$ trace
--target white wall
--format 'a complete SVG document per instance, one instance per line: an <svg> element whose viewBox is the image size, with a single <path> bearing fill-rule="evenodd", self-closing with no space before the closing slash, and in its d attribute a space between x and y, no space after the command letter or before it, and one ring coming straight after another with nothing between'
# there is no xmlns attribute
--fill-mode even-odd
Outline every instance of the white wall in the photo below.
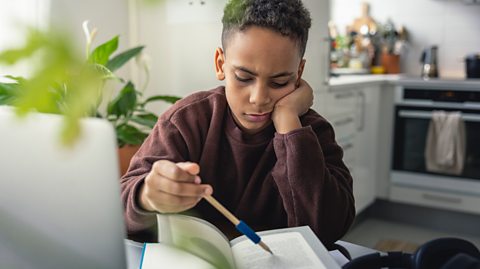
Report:
<svg viewBox="0 0 480 269"><path fill-rule="evenodd" d="M152 73L148 91L152 94L168 94L184 96L194 91L210 89L221 84L215 79L214 56L215 49L221 45L221 17L225 0L206 0L203 6L198 1L176 0L165 0L152 4L141 3L138 7L138 43L146 45L146 52L150 59ZM197 15L192 19L192 13ZM190 6L188 2L194 2Z"/></svg>
<svg viewBox="0 0 480 269"><path fill-rule="evenodd" d="M462 58L467 54L475 52L480 54L480 5L466 5L460 0L366 0L370 5L371 17L384 24L389 16L397 26L404 25L410 33L411 41L408 54L404 60L403 72L415 76L419 76L421 68L419 60L423 48L436 44L439 48L439 68L441 77L452 77L461 78L465 77L464 65ZM360 16L361 4L362 0L331 0L331 10L332 20L337 23L340 31L344 30L346 25L352 23L353 19Z"/></svg>
<svg viewBox="0 0 480 269"><path fill-rule="evenodd" d="M69 32L73 38L74 43L83 54L85 46L85 38L82 27L82 21L89 20L90 29L97 28L98 32L93 45L94 47L112 38L116 35L120 35L119 46L119 51L123 50L129 47L128 8L127 0L84 0L80 1L76 0L50 0L50 22L53 27Z"/></svg>
<svg viewBox="0 0 480 269"><path fill-rule="evenodd" d="M80 1L74 0L0 0L0 51L5 49L22 45L25 39L25 32L21 30L24 25L42 28L52 27L67 32L72 38L72 42L77 48L80 55L84 56L85 46L85 38L82 27L82 23L85 19L90 21L90 28L94 27L98 28L98 33L94 42L94 46L101 44L116 35L120 35L120 42L119 51L123 50L130 47L129 42L128 0L84 0ZM20 65L14 68L10 67L0 66L0 75L11 74L24 76L28 75L29 67ZM122 69L122 76L129 74Z"/></svg>
<svg viewBox="0 0 480 269"><path fill-rule="evenodd" d="M17 47L22 46L25 41L25 33L24 31L26 26L30 27L43 28L45 27L48 21L50 2L49 0L18 0L14 1L4 0L0 0L0 51ZM30 72L30 68L25 64L19 64L15 66L0 66L0 77L6 75L16 75L14 76L24 75Z"/></svg>

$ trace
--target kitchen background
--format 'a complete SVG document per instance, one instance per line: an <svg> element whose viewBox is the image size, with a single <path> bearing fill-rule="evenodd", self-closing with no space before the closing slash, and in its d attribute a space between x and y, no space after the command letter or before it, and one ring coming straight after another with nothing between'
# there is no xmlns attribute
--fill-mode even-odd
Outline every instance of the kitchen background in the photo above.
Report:
<svg viewBox="0 0 480 269"><path fill-rule="evenodd" d="M120 49L140 44L146 45L146 51L155 75L151 79L149 89L153 91L164 91L183 96L198 89L207 89L217 84L213 71L213 55L215 47L220 46L221 16L225 0L187 0L129 1L109 0L102 1L86 0L79 4L71 0L23 0L13 1L1 0L0 50L17 43L21 41L21 36L12 22L25 22L44 27L49 24L66 30L75 37L75 43L81 51L85 43L81 23L86 19L90 20L90 25L99 29L97 40L98 44L116 34L120 35ZM397 29L402 26L407 30L408 36L405 52L401 57L401 72L413 76L419 76L421 68L420 57L423 50L434 45L438 45L438 61L441 78L465 78L465 66L464 59L467 54L478 53L480 44L480 37L478 27L480 23L480 4L472 5L463 0L420 0L393 1L369 0L370 15L378 25L384 25L390 18ZM314 22L307 50L307 76L317 88L322 87L326 65L325 59L326 35L325 29L329 19L335 24L339 33L344 35L346 26L352 24L355 19L361 17L362 0L343 0L319 1L305 0L305 4L310 8ZM133 68L131 73L135 76L140 76ZM188 75L189 79L182 79Z"/></svg>
<svg viewBox="0 0 480 269"><path fill-rule="evenodd" d="M408 76L402 81L398 76L372 75L335 77L328 82L330 53L328 49L331 44L328 34L328 21L334 22L339 34L345 34L345 27L361 16L362 0L303 0L312 13L313 22L306 53L307 63L304 76L315 90L315 109L328 118L335 127L337 139L345 151L345 159L355 178L354 187L357 205L358 223L344 239L373 248L381 240L391 238L420 244L429 239L445 235L456 235L464 237L480 245L480 232L477 227L480 219L480 196L457 196L450 194L438 201L422 201L421 193L414 197L419 190L403 188L400 194L392 195L390 177L394 121L394 95L404 87L426 87L455 89L457 80L461 86L458 90L479 91L480 81L465 80L465 55L480 52L480 4L471 5L461 0L369 0L370 16L381 26L390 18L396 28L403 26L407 30L409 38L402 56L400 72ZM16 22L28 23L43 28L51 25L68 31L81 54L84 50L85 40L81 25L88 18L91 27L99 28L95 44L100 44L115 35L120 34L120 51L141 44L146 46L146 57L151 66L151 76L147 94L169 94L183 96L198 90L207 90L222 83L215 79L213 58L215 47L220 46L221 20L222 9L227 0L159 0L155 1L125 0L85 0L80 2L73 0L0 0L0 50L22 43L23 34L15 26ZM422 65L419 60L422 50L437 44L440 78L455 79L445 84L441 81L424 81L420 79ZM122 70L122 77L130 76L137 81L144 80L143 74L133 65ZM0 74L23 74L29 70L28 66L22 65L11 70L0 66ZM461 203L453 205L441 205L445 201L460 199ZM391 203L394 197L404 197L402 203ZM159 105L151 109L161 112L166 106ZM407 205L405 200L411 200L414 206Z"/></svg>
<svg viewBox="0 0 480 269"><path fill-rule="evenodd" d="M465 68L464 57L468 54L480 52L480 4L473 5L461 0L407 0L403 1L385 0L369 0L371 17L379 23L384 24L391 18L396 27L404 26L410 35L406 53L402 59L402 72L412 76L419 76L421 68L420 57L422 50L433 45L438 46L440 76L450 78L465 78ZM346 26L353 23L353 19L361 16L361 6L362 0L332 0L331 5L331 20L337 24L339 31L345 33Z"/></svg>

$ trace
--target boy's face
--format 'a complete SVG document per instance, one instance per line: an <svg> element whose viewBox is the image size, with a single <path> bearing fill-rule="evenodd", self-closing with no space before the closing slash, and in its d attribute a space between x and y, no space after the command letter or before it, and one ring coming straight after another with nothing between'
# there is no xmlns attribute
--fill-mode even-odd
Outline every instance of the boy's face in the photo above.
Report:
<svg viewBox="0 0 480 269"><path fill-rule="evenodd" d="M277 101L294 90L302 74L305 61L301 59L296 42L291 39L269 29L253 26L244 31L233 33L228 42L225 53L218 47L215 54L216 73L219 80L226 80L226 97L235 121L243 131L252 134L259 132L271 123L271 115Z"/></svg>

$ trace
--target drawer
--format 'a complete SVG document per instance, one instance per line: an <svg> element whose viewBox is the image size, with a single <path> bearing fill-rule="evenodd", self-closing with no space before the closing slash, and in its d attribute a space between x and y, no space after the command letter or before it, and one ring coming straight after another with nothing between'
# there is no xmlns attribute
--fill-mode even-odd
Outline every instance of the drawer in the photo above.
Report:
<svg viewBox="0 0 480 269"><path fill-rule="evenodd" d="M390 192L390 199L394 201L437 208L480 214L480 197L476 196L464 195L429 190L395 185L391 185Z"/></svg>
<svg viewBox="0 0 480 269"><path fill-rule="evenodd" d="M337 140L342 140L343 138L350 137L356 133L356 115L352 113L347 114L331 116L327 118L330 123L332 124L335 134Z"/></svg>
<svg viewBox="0 0 480 269"><path fill-rule="evenodd" d="M353 141L347 138L337 141L340 147L342 147L343 151L343 160L350 172L353 172L355 163L355 149Z"/></svg>
<svg viewBox="0 0 480 269"><path fill-rule="evenodd" d="M357 100L357 93L354 91L340 91L336 92L332 92L326 95L325 105L327 106L327 111L328 115L336 115L341 114L352 113L356 110Z"/></svg>

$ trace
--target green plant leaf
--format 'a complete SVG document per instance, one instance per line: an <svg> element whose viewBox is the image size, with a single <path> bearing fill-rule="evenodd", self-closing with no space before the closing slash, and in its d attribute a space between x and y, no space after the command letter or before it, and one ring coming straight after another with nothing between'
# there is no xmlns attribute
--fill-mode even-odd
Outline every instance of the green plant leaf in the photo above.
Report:
<svg viewBox="0 0 480 269"><path fill-rule="evenodd" d="M103 65L106 65L110 56L118 47L118 41L119 37L115 35L115 37L108 41L100 45L96 48L94 50L91 54L89 60L91 63L95 63Z"/></svg>
<svg viewBox="0 0 480 269"><path fill-rule="evenodd" d="M137 94L134 87L133 83L129 81L120 92L115 99L109 102L107 110L108 115L116 115L117 117L131 115L133 112L137 102Z"/></svg>
<svg viewBox="0 0 480 269"><path fill-rule="evenodd" d="M106 67L113 72L120 68L121 67L132 58L139 54L142 50L143 50L144 46L140 46L128 50L117 55L107 62Z"/></svg>
<svg viewBox="0 0 480 269"><path fill-rule="evenodd" d="M21 83L26 81L26 79L20 76L18 76L6 75L5 77L10 79L18 83Z"/></svg>
<svg viewBox="0 0 480 269"><path fill-rule="evenodd" d="M78 137L81 132L80 125L78 122L78 118L75 118L75 116L71 117L67 115L64 116L64 120L62 124L61 135L61 140L64 145L71 146L73 145L75 141Z"/></svg>
<svg viewBox="0 0 480 269"><path fill-rule="evenodd" d="M60 32L29 29L27 32L26 43L20 47L0 53L0 63L12 65L20 61L27 61L32 68L32 72L27 79L10 76L9 78L18 83L14 88L14 99L6 97L9 91L12 85L3 85L3 98L1 102L9 103L16 107L17 114L24 115L31 111L60 114L64 116L60 140L68 145L73 145L80 133L80 127L79 122L80 118L90 115L98 100L104 80L98 75L101 73L86 65L85 60L78 57L71 42L72 38Z"/></svg>
<svg viewBox="0 0 480 269"><path fill-rule="evenodd" d="M27 29L27 39L24 46L18 48L8 49L0 53L0 63L4 63L8 65L12 65L23 59L31 57L34 54L48 42L45 35L41 32L37 30L33 29Z"/></svg>
<svg viewBox="0 0 480 269"><path fill-rule="evenodd" d="M157 96L152 96L145 100L144 105L153 101L156 101L161 100L172 104L181 99L181 97L174 96L162 95L155 95Z"/></svg>
<svg viewBox="0 0 480 269"><path fill-rule="evenodd" d="M79 103L79 98L86 101L80 103L89 105L92 92L96 91L96 88L90 87L86 87L90 78L94 78L93 76L83 77L83 71L84 61L77 57L69 37L59 32L49 31L40 31L30 29L24 45L14 50L19 52L15 60L18 61L23 60L27 61L32 67L33 72L28 79L10 76L9 78L19 82L15 95L14 105L18 108L18 114L23 115L32 110L48 113L60 113L65 115L72 120L72 125L77 124L80 117L85 116L84 109L85 107L77 106L77 110L71 110L75 103ZM79 94L74 98L67 100L63 91L69 83L77 86ZM72 78L81 76L74 84ZM16 64L10 61L9 64Z"/></svg>
<svg viewBox="0 0 480 269"><path fill-rule="evenodd" d="M158 118L155 114L151 113L147 113L145 114L141 114L133 116L131 118L132 121L140 125L150 127L148 128L152 129L158 120Z"/></svg>
<svg viewBox="0 0 480 269"><path fill-rule="evenodd" d="M145 133L138 129L133 126L124 124L116 127L116 130L118 146L121 147L128 144L129 145L138 145L142 144L145 139L148 135L149 134Z"/></svg>
<svg viewBox="0 0 480 269"><path fill-rule="evenodd" d="M99 64L93 64L93 68L98 72L100 73L101 78L106 80L111 79L115 79L119 81L123 82L125 81L121 78L115 75L113 72L103 65Z"/></svg>
<svg viewBox="0 0 480 269"><path fill-rule="evenodd" d="M157 123L157 116L144 108L147 103L160 100L172 104L181 98L174 96L153 96L144 101L142 94L136 90L134 85L131 81L126 82L113 73L143 51L144 46L139 46L114 55L118 48L119 36L115 37L95 48L90 54L87 60L77 54L70 42L71 38L58 32L46 32L35 30L29 30L26 44L20 47L0 52L0 64L12 65L25 60L32 66L33 73L27 78L9 76L10 80L0 83L0 104L12 105L16 107L19 115L23 115L33 110L38 112L55 113L64 115L61 140L66 144L72 145L76 140L81 132L79 122L81 118L88 116L102 117L112 122L116 129L119 146L127 144L137 145L142 143L147 136L149 131ZM106 111L98 111L106 81L111 79L117 80L122 83L123 87L117 95L107 105Z"/></svg>
<svg viewBox="0 0 480 269"><path fill-rule="evenodd" d="M0 81L0 105L9 105L13 104L13 100L15 99L15 95L18 88L18 84L14 83L1 83Z"/></svg>

